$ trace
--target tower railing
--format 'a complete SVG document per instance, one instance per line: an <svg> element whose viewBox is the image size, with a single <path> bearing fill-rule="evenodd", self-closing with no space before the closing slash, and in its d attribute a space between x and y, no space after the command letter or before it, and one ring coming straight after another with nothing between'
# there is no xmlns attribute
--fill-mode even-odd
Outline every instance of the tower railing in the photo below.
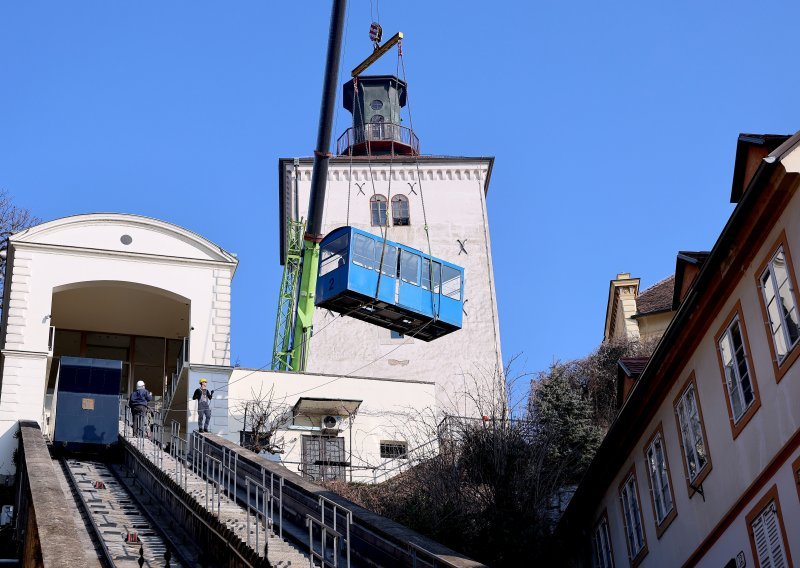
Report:
<svg viewBox="0 0 800 568"><path fill-rule="evenodd" d="M420 147L419 139L410 128L398 124L380 122L382 123L372 123L348 128L337 140L337 155L346 155L350 147L354 148L353 153L359 155L366 154L366 144L380 145L380 148L388 147L391 143L395 143L394 151L398 154L411 155L419 155Z"/></svg>

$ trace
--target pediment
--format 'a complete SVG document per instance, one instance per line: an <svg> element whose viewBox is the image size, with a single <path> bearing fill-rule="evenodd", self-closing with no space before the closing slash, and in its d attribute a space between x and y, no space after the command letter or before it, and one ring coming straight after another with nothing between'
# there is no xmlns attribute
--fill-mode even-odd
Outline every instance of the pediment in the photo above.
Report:
<svg viewBox="0 0 800 568"><path fill-rule="evenodd" d="M32 243L55 246L142 254L166 257L222 262L236 264L236 258L214 243L197 234L176 225L155 219L133 215L111 213L113 214L90 214L67 217L44 223L13 235L10 240L15 243Z"/></svg>

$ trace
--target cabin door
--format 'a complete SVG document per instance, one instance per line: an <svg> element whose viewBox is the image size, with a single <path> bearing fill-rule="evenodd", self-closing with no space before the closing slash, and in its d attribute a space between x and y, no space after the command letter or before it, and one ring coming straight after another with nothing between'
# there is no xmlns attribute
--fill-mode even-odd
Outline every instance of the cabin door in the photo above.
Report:
<svg viewBox="0 0 800 568"><path fill-rule="evenodd" d="M429 294L424 294L421 285L421 259L420 255L405 250L401 250L400 261L400 272L399 295L398 303L415 311L420 312L422 308L423 295L429 298ZM427 311L431 311L429 305Z"/></svg>

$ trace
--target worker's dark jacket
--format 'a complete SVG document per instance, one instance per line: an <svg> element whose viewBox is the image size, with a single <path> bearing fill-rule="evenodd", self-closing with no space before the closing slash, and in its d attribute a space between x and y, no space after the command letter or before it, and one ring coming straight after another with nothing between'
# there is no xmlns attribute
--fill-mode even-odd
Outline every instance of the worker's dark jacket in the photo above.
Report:
<svg viewBox="0 0 800 568"><path fill-rule="evenodd" d="M144 388L140 388L132 392L130 396L129 403L129 408L140 407L145 407L149 404L147 403L152 400L152 394Z"/></svg>
<svg viewBox="0 0 800 568"><path fill-rule="evenodd" d="M192 400L198 400L198 410L203 410L211 408L208 403L201 400L202 394L202 390L198 387L194 392ZM209 402L213 397L213 391L206 389L205 394Z"/></svg>

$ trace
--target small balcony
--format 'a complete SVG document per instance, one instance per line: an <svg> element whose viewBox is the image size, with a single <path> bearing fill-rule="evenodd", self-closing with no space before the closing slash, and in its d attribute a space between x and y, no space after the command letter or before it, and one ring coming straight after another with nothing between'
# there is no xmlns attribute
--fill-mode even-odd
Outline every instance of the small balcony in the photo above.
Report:
<svg viewBox="0 0 800 568"><path fill-rule="evenodd" d="M352 147L352 154L357 156L370 155L383 155L392 154L410 156L419 156L419 139L411 129L398 124L378 122L348 128L339 138L337 142L337 155L348 155Z"/></svg>

